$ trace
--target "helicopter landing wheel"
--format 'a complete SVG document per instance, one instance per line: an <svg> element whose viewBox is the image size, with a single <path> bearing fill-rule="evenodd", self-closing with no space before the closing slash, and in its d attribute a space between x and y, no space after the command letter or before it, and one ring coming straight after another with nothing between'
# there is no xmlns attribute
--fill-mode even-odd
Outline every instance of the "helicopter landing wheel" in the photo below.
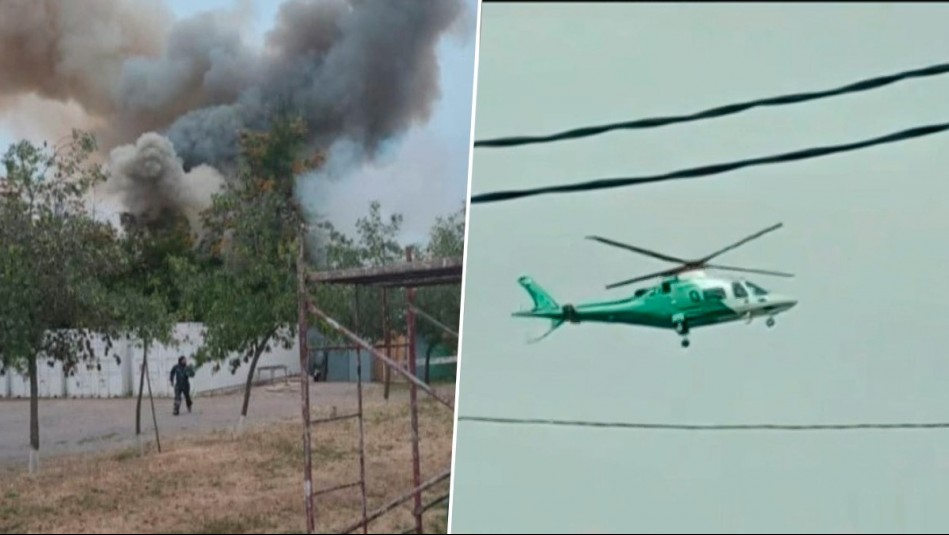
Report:
<svg viewBox="0 0 949 535"><path fill-rule="evenodd" d="M766 322L767 327L774 327L775 323L775 319L773 317L769 317Z"/></svg>
<svg viewBox="0 0 949 535"><path fill-rule="evenodd" d="M690 342L688 338L683 338L681 342L681 346L684 348L688 348L690 344Z"/></svg>
<svg viewBox="0 0 949 535"><path fill-rule="evenodd" d="M683 321L678 321L674 323L674 328L677 333L683 336L687 335L689 332L689 328L687 324Z"/></svg>

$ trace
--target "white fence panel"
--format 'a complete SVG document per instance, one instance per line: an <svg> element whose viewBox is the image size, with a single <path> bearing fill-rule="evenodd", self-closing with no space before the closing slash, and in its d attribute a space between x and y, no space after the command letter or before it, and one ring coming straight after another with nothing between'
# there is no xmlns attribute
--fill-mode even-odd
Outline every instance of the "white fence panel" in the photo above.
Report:
<svg viewBox="0 0 949 535"><path fill-rule="evenodd" d="M65 379L61 363L56 360L51 368L45 358L39 358L37 364L38 394L39 398L61 398L65 396ZM30 398L30 384L28 374L15 373L10 376L10 397L17 398Z"/></svg>
<svg viewBox="0 0 949 535"><path fill-rule="evenodd" d="M250 364L243 361L233 374L228 363L224 362L215 374L212 364L206 364L197 370L192 382L195 392L204 392L241 386L245 384ZM293 375L298 373L300 368L298 340L290 349L284 349L281 345L272 346L270 351L261 355L257 365L257 370L269 366L285 366L287 375ZM263 378L269 378L269 372L262 373L259 371L254 374ZM275 378L280 378L283 371L275 373ZM239 355L235 353L233 357Z"/></svg>
<svg viewBox="0 0 949 535"><path fill-rule="evenodd" d="M62 365L58 362L51 368L42 357L38 363L39 395L43 398L71 397L79 398L114 397L137 395L144 350L139 340L113 340L111 351L106 357L103 340L92 340L93 348L98 357L99 369L93 364L92 370L84 363L79 365L74 375L67 377L63 374ZM178 342L168 345L154 344L149 347L148 372L153 394L158 397L173 397L173 388L169 380L170 372L180 356L185 356L192 365L194 356L203 343L203 325L196 323L182 323L175 326L174 339ZM226 361L218 372L212 372L213 365L208 364L198 369L192 383L194 393L244 386L249 363L242 363L232 375ZM258 367L285 366L289 376L299 373L299 352L298 339L294 337L293 346L289 350L278 345L260 357ZM29 398L29 377L10 371L4 376L0 376L0 397ZM120 364L115 361L115 354L121 358ZM143 393L149 392L145 383ZM263 373L261 377L269 377L269 373Z"/></svg>
<svg viewBox="0 0 949 535"><path fill-rule="evenodd" d="M159 397L169 397L174 394L168 377L173 364L169 364L175 357L170 355L168 348L160 345L154 345L149 348L147 375L146 382L142 384L143 392L147 396L149 380L153 395ZM133 394L137 395L140 383L140 376L143 359L143 352L141 348L136 348L132 359L133 365Z"/></svg>
<svg viewBox="0 0 949 535"><path fill-rule="evenodd" d="M130 383L128 379L131 364L127 358L129 342L125 339L113 340L111 350L106 354L104 341L100 338L91 341L93 349L98 359L88 363L82 363L78 366L73 375L66 377L66 396L73 398L105 398L126 396L131 393ZM120 357L121 362L116 362L116 355Z"/></svg>
<svg viewBox="0 0 949 535"><path fill-rule="evenodd" d="M115 358L111 356L103 358L98 362L99 368L93 363L91 370L86 364L82 364L76 369L74 374L66 378L66 395L71 398L110 398L126 396L132 392L127 378L128 374L126 368L132 365L125 357L121 363L116 363Z"/></svg>

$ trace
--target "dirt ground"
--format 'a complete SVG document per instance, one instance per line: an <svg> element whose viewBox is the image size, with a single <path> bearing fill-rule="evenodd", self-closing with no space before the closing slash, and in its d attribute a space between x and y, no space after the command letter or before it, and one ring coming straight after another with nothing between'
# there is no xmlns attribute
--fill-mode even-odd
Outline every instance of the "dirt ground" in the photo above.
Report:
<svg viewBox="0 0 949 535"><path fill-rule="evenodd" d="M169 400L156 400L163 453L156 453L149 409L143 428L150 434L145 457L141 456L134 434L134 399L41 401L42 436L45 440L39 475L31 477L24 470L27 451L28 403L17 401L0 402L0 457L8 464L0 473L0 533L300 533L304 532L302 484L302 451L298 384L255 388L244 433L238 438L232 433L240 405L239 395L197 398L194 413L172 417ZM389 401L384 401L380 385L367 385L365 396L366 465L369 511L411 489L411 448L406 386L394 386ZM358 480L358 437L355 419L315 426L312 433L315 490ZM452 411L420 394L420 439L422 479L435 475L451 466ZM329 533L359 519L361 506L357 487L316 497L317 531ZM355 409L355 385L311 383L313 418ZM411 501L369 525L372 533L398 533L412 527ZM424 515L427 533L446 533L447 500ZM447 480L424 495L425 504L448 493ZM440 394L450 398L455 386L439 387Z"/></svg>
<svg viewBox="0 0 949 535"><path fill-rule="evenodd" d="M132 398L115 399L68 399L40 400L39 408L41 443L41 461L46 457L73 453L101 451L106 448L138 444L134 433L136 400ZM182 416L172 416L172 398L155 398L155 407L160 436L171 438L191 433L233 429L237 423L242 400L241 392L223 395L195 397L193 412L189 415L182 406ZM29 400L0 400L0 468L0 472L27 467L29 447ZM271 386L258 386L253 389L246 425L301 417L298 379L292 378L287 387L279 381ZM315 407L326 406L355 406L355 385L343 383L310 383L311 405ZM142 430L154 437L151 409L146 396L142 408ZM366 396L370 400L382 397L380 385L367 385ZM407 390L404 385L393 385L393 395L404 395Z"/></svg>

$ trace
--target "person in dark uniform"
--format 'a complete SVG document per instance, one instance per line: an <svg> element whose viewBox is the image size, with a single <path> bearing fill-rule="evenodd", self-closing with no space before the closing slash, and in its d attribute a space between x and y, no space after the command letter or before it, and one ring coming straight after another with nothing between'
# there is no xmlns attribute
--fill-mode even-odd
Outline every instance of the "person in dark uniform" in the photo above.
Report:
<svg viewBox="0 0 949 535"><path fill-rule="evenodd" d="M171 369L170 380L174 389L175 393L173 415L179 415L182 396L184 396L188 412L191 412L193 403L190 394L190 378L194 373L192 369L187 365L185 356L180 356L177 364Z"/></svg>

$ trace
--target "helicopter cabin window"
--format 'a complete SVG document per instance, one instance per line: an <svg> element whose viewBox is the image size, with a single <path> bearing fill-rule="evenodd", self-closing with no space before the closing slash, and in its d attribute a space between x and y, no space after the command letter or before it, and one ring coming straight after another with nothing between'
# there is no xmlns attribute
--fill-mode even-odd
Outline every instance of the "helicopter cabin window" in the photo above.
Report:
<svg viewBox="0 0 949 535"><path fill-rule="evenodd" d="M726 293L724 288L711 288L703 290L704 300L722 300L726 298Z"/></svg>
<svg viewBox="0 0 949 535"><path fill-rule="evenodd" d="M750 282L745 281L745 284L752 292L754 295L759 296L767 295L768 293L766 290Z"/></svg>
<svg viewBox="0 0 949 535"><path fill-rule="evenodd" d="M646 294L649 290L646 288L639 288L641 289L637 289L634 293L634 297L638 298Z"/></svg>
<svg viewBox="0 0 949 535"><path fill-rule="evenodd" d="M670 293L671 289L671 283L667 281L663 281L661 285L661 293L666 294Z"/></svg>
<svg viewBox="0 0 949 535"><path fill-rule="evenodd" d="M744 298L748 297L748 293L744 286L739 282L733 282L732 287L735 298Z"/></svg>

